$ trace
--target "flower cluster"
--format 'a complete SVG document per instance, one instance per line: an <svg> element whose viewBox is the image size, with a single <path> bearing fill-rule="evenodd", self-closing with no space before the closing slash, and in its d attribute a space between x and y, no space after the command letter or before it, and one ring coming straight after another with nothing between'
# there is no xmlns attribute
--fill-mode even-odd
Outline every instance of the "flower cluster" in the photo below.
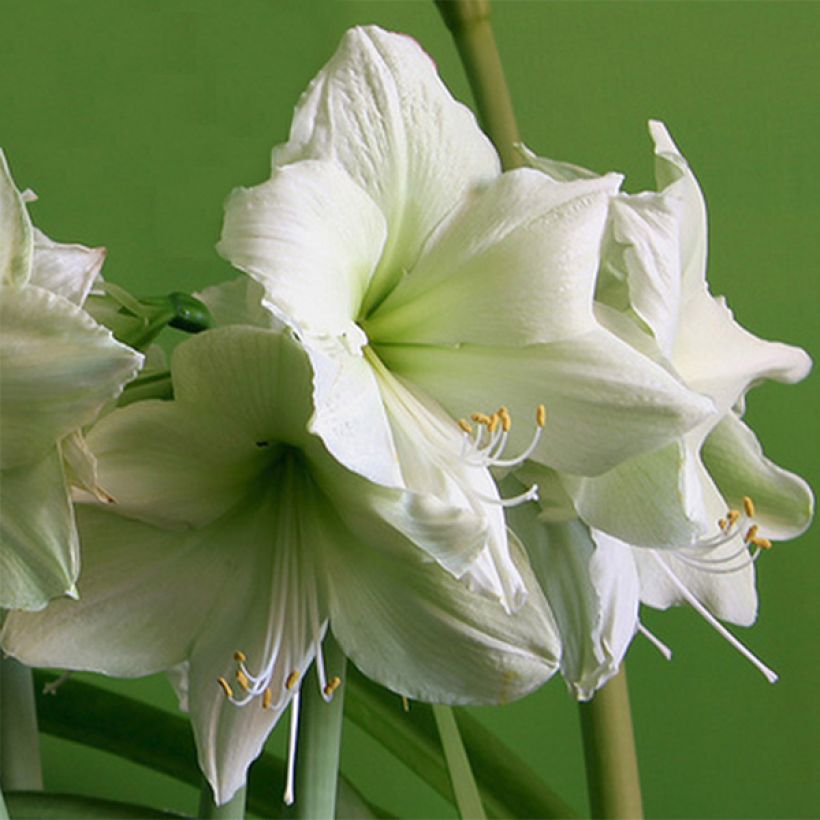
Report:
<svg viewBox="0 0 820 820"><path fill-rule="evenodd" d="M794 537L808 525L813 500L804 482L767 461L741 417L743 394L763 377L795 382L809 370L804 352L748 335L706 287L705 210L697 183L662 125L653 122L659 192L627 196L616 173L603 176L526 153L528 167L506 172L469 111L450 97L426 54L411 39L370 27L351 30L298 103L288 142L274 149L271 179L229 196L219 252L247 276L200 294L220 325L178 345L171 362L173 401L140 401L106 414L88 433L97 498L76 508L84 559L78 601L56 600L43 612L10 614L1 633L4 650L28 663L134 676L168 669L192 716L201 763L219 803L230 799L281 713L295 700L311 662L327 700L339 683L321 653L328 630L360 671L403 696L442 703L499 703L522 696L560 670L577 698L588 698L616 671L639 624L638 605L692 604L721 631L717 618L748 625L756 614L753 560L777 538ZM56 409L56 393L27 394L17 381L4 382L4 469L18 470L8 492L22 498L51 458L66 540L75 550L60 457L134 369L138 360L85 317L83 345L94 346L93 374L106 382L68 418L27 437L15 409L22 401ZM20 299L47 298L33 276L25 210L9 181L2 204L3 350L15 343L6 324L6 289ZM35 541L20 558L13 577L43 577L35 555L55 552ZM43 505L19 508L19 531L40 521ZM41 584L48 598L72 590L73 574L63 588ZM46 602L12 599L3 607L35 609ZM18 314L38 322L33 307Z"/></svg>

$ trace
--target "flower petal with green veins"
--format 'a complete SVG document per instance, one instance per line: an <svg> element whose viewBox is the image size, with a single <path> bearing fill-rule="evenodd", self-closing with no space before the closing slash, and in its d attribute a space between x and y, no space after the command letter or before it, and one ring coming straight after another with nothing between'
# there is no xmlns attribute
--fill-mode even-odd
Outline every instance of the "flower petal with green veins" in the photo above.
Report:
<svg viewBox="0 0 820 820"><path fill-rule="evenodd" d="M661 446L708 416L712 411L711 401L692 392L612 335L598 328L564 341L518 348L487 348L471 345L454 347L379 345L378 355L392 371L436 397L455 418L466 416L477 408L508 406L513 417L509 453L521 452L532 433L535 406L544 402L548 417L535 458L557 469L579 475L596 475L637 454Z"/></svg>
<svg viewBox="0 0 820 820"><path fill-rule="evenodd" d="M471 195L433 232L415 266L367 319L363 326L372 342L439 345L468 344L509 347L558 340L582 333L593 326L592 295L609 195L617 190L618 176L590 182L551 184L535 171L522 169L504 174Z"/></svg>
<svg viewBox="0 0 820 820"><path fill-rule="evenodd" d="M94 419L103 405L120 394L123 384L135 375L142 359L138 354L114 340L110 333L98 325L80 308L59 296L32 285L22 289L0 286L0 376L2 387L0 394L0 412L2 416L2 467L6 467L29 462L48 451L57 440Z"/></svg>
<svg viewBox="0 0 820 820"><path fill-rule="evenodd" d="M0 470L0 510L0 600L4 609L40 610L52 598L64 594L76 597L75 584L79 567L79 551L72 507L66 483L59 446L54 446L39 460Z"/></svg>
<svg viewBox="0 0 820 820"><path fill-rule="evenodd" d="M724 497L734 506L741 507L743 495L752 497L756 508L755 520L759 522L763 535L778 539L793 538L801 534L808 527L814 512L814 499L810 488L804 480L795 474L781 468L766 458L754 433L734 413L728 412L706 439L702 451L703 461Z"/></svg>
<svg viewBox="0 0 820 820"><path fill-rule="evenodd" d="M468 703L502 703L526 695L553 674L557 666L560 649L553 621L538 591L520 547L513 542L511 552L530 592L526 603L513 615L507 614L495 601L475 595L461 582L438 571L435 564L422 560L419 555L399 546L388 551L378 550L357 540L348 542L344 551L335 550L326 557L330 576L339 582L330 587L330 616L333 633L343 650L363 673L410 698L449 704Z"/></svg>
<svg viewBox="0 0 820 820"><path fill-rule="evenodd" d="M13 181L4 153L0 149L0 239L0 285L22 286L28 282L31 272L33 253L33 230L30 218L22 198Z"/></svg>
<svg viewBox="0 0 820 820"><path fill-rule="evenodd" d="M297 106L288 143L274 149L274 167L309 158L338 162L379 207L387 220L388 242L365 306L369 310L388 292L402 272L411 268L427 235L473 186L492 179L500 172L499 161L490 141L483 135L469 109L453 99L437 75L433 60L408 36L393 34L371 26L348 30L334 56L313 81Z"/></svg>

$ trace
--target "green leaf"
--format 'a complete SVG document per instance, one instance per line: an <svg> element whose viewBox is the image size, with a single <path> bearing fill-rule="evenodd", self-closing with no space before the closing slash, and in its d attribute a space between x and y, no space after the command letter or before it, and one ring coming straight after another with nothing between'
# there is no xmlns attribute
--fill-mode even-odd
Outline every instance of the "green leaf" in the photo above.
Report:
<svg viewBox="0 0 820 820"><path fill-rule="evenodd" d="M413 701L409 712L403 711L401 699L368 680L350 666L348 672L345 714L449 801L455 801L431 706ZM457 724L476 779L483 804L489 817L574 818L580 816L544 783L533 770L495 735L461 709L453 709Z"/></svg>
<svg viewBox="0 0 820 820"><path fill-rule="evenodd" d="M83 796L60 794L47 794L40 792L6 792L5 796L9 817L13 820L76 820L84 820L88 818L106 818L106 820L161 818L176 818L184 816L143 806Z"/></svg>
<svg viewBox="0 0 820 820"><path fill-rule="evenodd" d="M463 743L453 711L451 707L434 704L432 708L447 763L451 782L459 812L460 818L476 818L476 820L485 820L486 817L481 799Z"/></svg>

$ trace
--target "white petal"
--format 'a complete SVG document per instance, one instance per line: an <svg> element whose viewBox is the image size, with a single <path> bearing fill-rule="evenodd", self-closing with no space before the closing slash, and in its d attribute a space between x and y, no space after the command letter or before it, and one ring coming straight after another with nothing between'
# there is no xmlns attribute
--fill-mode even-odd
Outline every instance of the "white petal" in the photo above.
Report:
<svg viewBox="0 0 820 820"><path fill-rule="evenodd" d="M249 325L271 329L281 329L283 323L261 304L265 294L263 286L247 276L241 276L233 280L209 287L195 294L209 309L217 326L234 325Z"/></svg>
<svg viewBox="0 0 820 820"><path fill-rule="evenodd" d="M731 505L740 508L743 496L752 497L756 508L755 520L761 524L761 535L779 539L796 537L807 528L812 518L814 505L812 491L806 482L795 474L781 468L765 457L755 434L733 413L729 412L707 437L702 450L703 461L721 492Z"/></svg>
<svg viewBox="0 0 820 820"><path fill-rule="evenodd" d="M306 158L328 159L340 163L377 204L387 219L389 242L367 301L376 304L403 271L411 268L426 236L470 187L493 178L499 171L499 161L488 139L480 131L470 110L453 99L438 77L433 62L411 38L371 26L347 31L336 53L311 84L296 109L289 142L273 152L276 166Z"/></svg>
<svg viewBox="0 0 820 820"><path fill-rule="evenodd" d="M271 180L253 188L235 190L227 201L224 227L218 250L230 262L259 281L265 288L267 300L303 333L337 335L343 334L358 317L364 296L382 252L386 234L385 219L369 196L338 166L328 162L304 161L274 171Z"/></svg>
<svg viewBox="0 0 820 820"><path fill-rule="evenodd" d="M59 295L78 306L82 306L100 272L106 253L104 248L90 248L77 244L65 244L54 242L35 227L34 232L34 254L31 278L31 283Z"/></svg>
<svg viewBox="0 0 820 820"><path fill-rule="evenodd" d="M29 280L33 254L33 241L31 221L24 203L13 181L4 153L0 149L0 285L23 285Z"/></svg>
<svg viewBox="0 0 820 820"><path fill-rule="evenodd" d="M764 378L769 378L788 383L799 381L807 375L811 367L811 361L803 349L788 345L759 339L744 329L734 320L733 315L722 299L715 299L702 287L689 295L683 307L680 329L674 348L674 364L677 371L690 387L713 398L721 414L726 413L745 393L752 384Z"/></svg>
<svg viewBox="0 0 820 820"><path fill-rule="evenodd" d="M61 595L75 595L75 584L79 568L79 553L73 513L63 470L59 448L55 446L41 460L0 471L0 508L2 512L0 523L0 609L41 610L51 598Z"/></svg>
<svg viewBox="0 0 820 820"><path fill-rule="evenodd" d="M95 671L122 677L140 676L165 669L185 660L194 637L219 608L218 597L236 586L233 580L243 563L235 561L235 555L254 548L254 541L230 541L231 531L206 530L183 533L166 531L118 516L110 509L80 504L77 514L83 553L83 569L78 583L79 601L57 600L40 613L11 613L1 636L5 650L29 665Z"/></svg>
<svg viewBox="0 0 820 820"><path fill-rule="evenodd" d="M375 549L357 539L328 555L328 570L334 581L330 595L331 627L344 652L368 676L396 692L414 699L453 704L464 703L486 704L503 703L525 695L551 676L556 669L559 647L554 624L519 547L514 547L515 562L528 591L526 604L512 616L497 603L471 591L436 564L424 560L412 551Z"/></svg>
<svg viewBox="0 0 820 820"><path fill-rule="evenodd" d="M41 456L62 437L94 419L104 404L118 396L124 384L136 375L142 359L140 355L114 340L110 332L96 324L84 311L61 297L32 285L21 290L3 286L0 308L0 365L2 417L2 463L4 467L26 462Z"/></svg>
<svg viewBox="0 0 820 820"><path fill-rule="evenodd" d="M562 643L561 672L575 698L586 700L616 672L636 630L639 594L636 570L627 546L602 534L593 533L594 542L587 528L578 520L560 524L545 523L540 518L538 505L530 503L510 510L508 516L511 526L526 547L534 571L557 622ZM513 491L514 482L509 480L501 485Z"/></svg>
<svg viewBox="0 0 820 820"><path fill-rule="evenodd" d="M463 206L436 230L415 266L363 325L374 344L473 344L511 346L558 340L584 332L593 326L592 298L609 195L617 188L617 177L571 183L553 183L534 170L522 169L504 175L465 199Z"/></svg>
<svg viewBox="0 0 820 820"><path fill-rule="evenodd" d="M607 332L598 329L562 342L511 349L466 345L456 348L399 345L378 347L378 353L393 372L415 384L437 400L457 419L477 410L491 411L503 404L509 407L513 420L509 455L522 451L532 433L535 407L544 402L548 420L535 459L559 470L582 475L596 475L630 457L662 445L704 419L712 412L711 402L685 388L661 368Z"/></svg>

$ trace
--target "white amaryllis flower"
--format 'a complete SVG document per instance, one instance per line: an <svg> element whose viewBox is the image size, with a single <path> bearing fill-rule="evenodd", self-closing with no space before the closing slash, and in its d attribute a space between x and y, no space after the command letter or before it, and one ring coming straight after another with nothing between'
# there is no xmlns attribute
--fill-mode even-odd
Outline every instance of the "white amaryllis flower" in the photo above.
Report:
<svg viewBox="0 0 820 820"><path fill-rule="evenodd" d="M88 442L98 459L99 478L117 499L117 504L78 506L84 565L78 601L57 601L40 613L13 613L0 636L5 651L31 665L90 670L127 677L182 667L182 684L194 727L201 765L220 804L231 798L282 712L296 695L307 667L316 658L321 689L330 697L334 669L323 670L321 644L328 626L347 656L369 677L408 697L444 703L497 703L523 696L553 674L560 649L549 611L520 551L513 557L528 599L513 617L496 602L470 591L413 543L413 534L444 541L474 538L475 520L455 510L446 518L412 493L376 484L340 465L309 427L312 393L323 378L288 334L252 326L233 326L205 332L179 345L172 358L174 401L142 401L113 412L92 428Z"/></svg>
<svg viewBox="0 0 820 820"><path fill-rule="evenodd" d="M13 182L4 155L0 151L0 509L0 609L40 609L58 594L74 595L79 564L77 538L68 486L71 481L96 490L92 466L80 432L137 372L143 357L117 341L81 308L103 262L105 250L54 242L32 226L25 201Z"/></svg>
<svg viewBox="0 0 820 820"><path fill-rule="evenodd" d="M658 193L614 195L597 287L596 313L600 320L635 348L666 367L693 390L711 398L715 409L703 422L671 444L626 461L599 476L580 478L531 467L519 476L525 482L537 480L542 489L541 506L518 513L515 527L529 547L534 566L549 565L539 573L563 634L565 675L580 697L588 697L616 670L638 624L638 601L660 608L688 602L772 680L776 677L719 625L714 616L745 626L755 621L757 606L753 561L773 540L797 537L809 524L813 509L812 492L802 479L767 460L753 432L741 421L746 390L766 378L791 383L804 378L812 363L802 349L758 339L736 323L724 300L710 295L706 280L706 208L698 183L661 122L649 123L655 144ZM593 173L580 168L529 156L532 165L558 181L594 178Z"/></svg>
<svg viewBox="0 0 820 820"><path fill-rule="evenodd" d="M311 84L297 107L288 143L275 149L272 179L254 188L235 190L227 204L220 253L264 286L267 304L296 329L302 343L327 372L312 427L342 464L377 482L443 498L484 521L485 539L433 555L448 570L501 598L511 609L520 603L522 586L509 559L502 507L488 468L513 464L532 448L548 465L589 476L676 437L702 419L711 405L600 325L593 314L592 298L609 197L617 188L618 176L553 185L532 168L501 174L497 155L468 110L449 96L428 56L410 38L371 27L349 30L336 53ZM467 444L453 418L504 406L507 421L492 433L480 429ZM533 419L540 404L546 404L547 424L539 434Z"/></svg>

